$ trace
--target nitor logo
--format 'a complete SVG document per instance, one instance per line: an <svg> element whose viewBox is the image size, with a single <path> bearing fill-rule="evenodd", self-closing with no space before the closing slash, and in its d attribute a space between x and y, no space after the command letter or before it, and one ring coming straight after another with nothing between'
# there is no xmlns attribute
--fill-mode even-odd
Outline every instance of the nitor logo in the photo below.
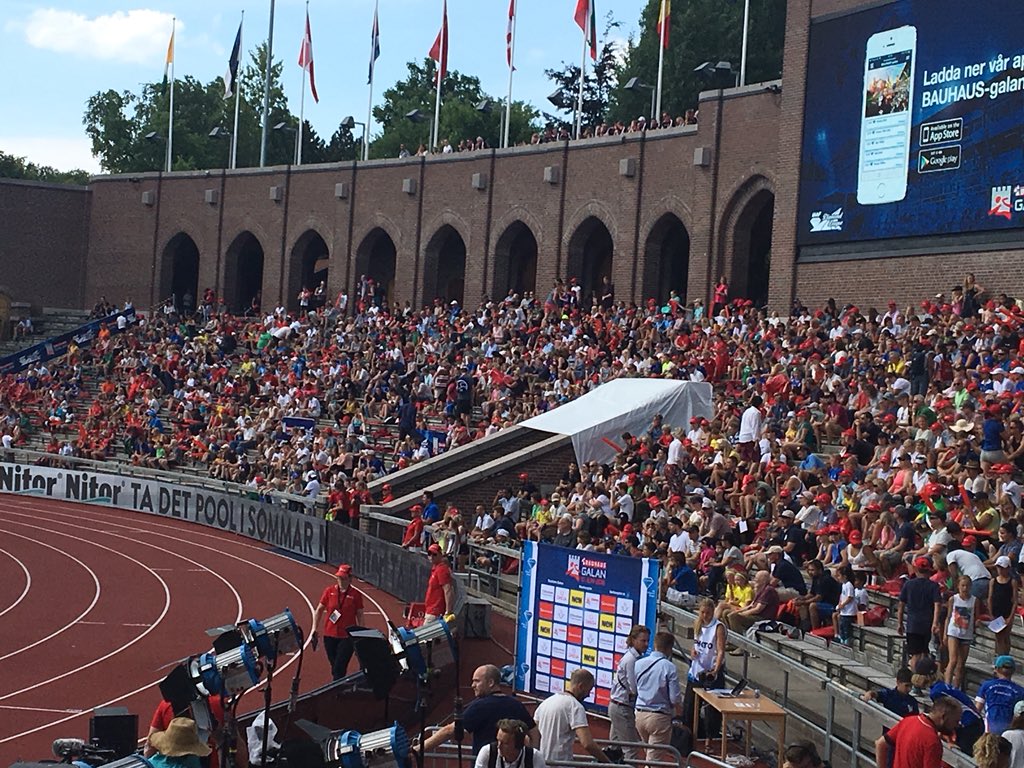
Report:
<svg viewBox="0 0 1024 768"><path fill-rule="evenodd" d="M1012 214L1011 195L1012 187L1008 185L1006 186L993 187L991 191L991 198L988 216L1000 216L1008 219L1012 219Z"/></svg>
<svg viewBox="0 0 1024 768"><path fill-rule="evenodd" d="M841 207L830 213L819 211L812 213L810 220L810 232L842 231L843 227L843 210Z"/></svg>

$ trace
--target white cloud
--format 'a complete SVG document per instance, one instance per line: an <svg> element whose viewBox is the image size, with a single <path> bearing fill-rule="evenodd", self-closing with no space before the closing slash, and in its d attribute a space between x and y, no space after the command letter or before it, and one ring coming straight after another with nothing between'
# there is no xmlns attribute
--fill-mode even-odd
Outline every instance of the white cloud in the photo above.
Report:
<svg viewBox="0 0 1024 768"><path fill-rule="evenodd" d="M27 42L33 47L90 58L141 64L153 64L164 60L172 27L172 14L144 8L91 17L76 12L51 8L35 9L21 24ZM175 38L180 41L180 34L184 26L179 19Z"/></svg>
<svg viewBox="0 0 1024 768"><path fill-rule="evenodd" d="M18 157L23 157L37 165L49 166L61 171L81 169L91 173L100 173L100 164L91 154L91 140L83 136L79 138L51 136L0 135L0 151Z"/></svg>

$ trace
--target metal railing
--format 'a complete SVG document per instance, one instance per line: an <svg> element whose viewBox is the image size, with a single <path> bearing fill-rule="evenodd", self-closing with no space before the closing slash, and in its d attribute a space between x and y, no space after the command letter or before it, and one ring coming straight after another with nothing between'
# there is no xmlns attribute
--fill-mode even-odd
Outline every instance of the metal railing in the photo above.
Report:
<svg viewBox="0 0 1024 768"><path fill-rule="evenodd" d="M680 768L683 764L683 755L671 744L652 745L645 742L633 742L613 741L609 739L593 739L601 748L610 746L635 748L644 750L651 748L674 755L676 760L648 760L642 757L633 759L625 758L621 761L610 763L600 763L590 755L574 755L574 759L565 761L561 760L545 760L545 765L560 768L593 768L599 764L604 768L641 768L646 765L656 768ZM435 750L424 752L424 758L438 761L447 768L452 761L458 764L458 746L449 742L439 746ZM463 762L471 764L475 757L470 755L468 746L463 745ZM426 733L431 733L436 728L428 728Z"/></svg>

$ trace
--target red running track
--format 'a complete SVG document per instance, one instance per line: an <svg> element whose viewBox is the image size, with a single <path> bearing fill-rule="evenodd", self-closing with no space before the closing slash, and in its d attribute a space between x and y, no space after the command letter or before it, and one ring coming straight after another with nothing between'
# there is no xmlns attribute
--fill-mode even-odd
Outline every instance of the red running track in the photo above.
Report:
<svg viewBox="0 0 1024 768"><path fill-rule="evenodd" d="M157 685L179 659L209 649L208 628L250 618L264 619L288 607L308 636L313 611L323 588L333 581L329 568L301 562L248 539L204 527L133 512L26 497L0 495L0 768L20 760L50 758L50 742L59 737L87 737L90 712L98 706L124 706L139 716L140 738L148 731L148 722L160 698ZM399 618L402 608L394 598L357 580L367 598L367 624L385 631L387 616ZM331 679L323 651L310 655L303 667L302 692L319 686ZM286 699L296 657L279 666L275 700ZM261 702L260 692L247 693L238 711L254 710Z"/></svg>

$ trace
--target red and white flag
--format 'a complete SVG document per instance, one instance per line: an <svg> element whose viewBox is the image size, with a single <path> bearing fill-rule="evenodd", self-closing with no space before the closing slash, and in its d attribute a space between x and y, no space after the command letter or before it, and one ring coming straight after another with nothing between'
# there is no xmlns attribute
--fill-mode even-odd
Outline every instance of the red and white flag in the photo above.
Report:
<svg viewBox="0 0 1024 768"><path fill-rule="evenodd" d="M575 22L581 29L584 35L585 41L589 48L591 58L596 61L597 57L597 44L595 0L577 0L577 3L574 15Z"/></svg>
<svg viewBox="0 0 1024 768"><path fill-rule="evenodd" d="M314 101L318 103L318 96L315 81L313 53L312 47L310 22L307 8L306 17L305 32L300 49L298 60L299 66L308 72L311 91Z"/></svg>
<svg viewBox="0 0 1024 768"><path fill-rule="evenodd" d="M510 0L508 15L508 20L506 38L506 53L508 66L513 70L515 70L512 60L513 28L516 10L515 9L515 0Z"/></svg>
<svg viewBox="0 0 1024 768"><path fill-rule="evenodd" d="M447 72L448 52L448 23L446 5L446 0L444 0L442 26L429 52L429 57L438 63L438 69L437 76L442 82ZM435 83L440 81L435 80Z"/></svg>

